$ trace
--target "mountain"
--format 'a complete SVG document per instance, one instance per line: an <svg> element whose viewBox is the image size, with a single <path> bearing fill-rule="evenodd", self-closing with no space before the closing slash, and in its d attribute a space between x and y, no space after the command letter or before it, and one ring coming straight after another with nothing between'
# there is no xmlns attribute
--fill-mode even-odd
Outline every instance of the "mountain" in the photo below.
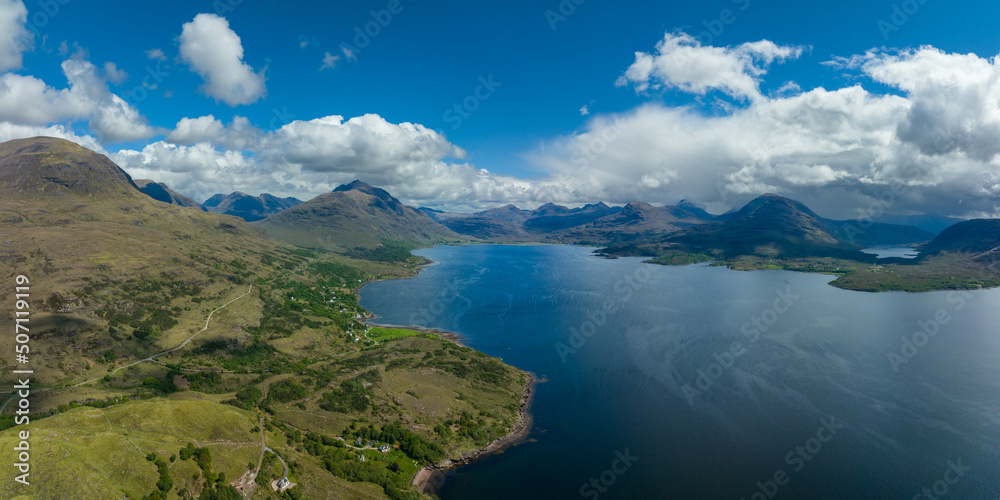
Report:
<svg viewBox="0 0 1000 500"><path fill-rule="evenodd" d="M131 177L106 157L65 140L47 137L13 140L0 144L0 192L4 193L4 205L31 200L64 200L71 198L82 200L115 197L133 198L138 196L138 189Z"/></svg>
<svg viewBox="0 0 1000 500"><path fill-rule="evenodd" d="M112 352L119 356L153 352L173 321L197 321L201 308L182 298L194 293L215 294L242 284L246 273L265 274L261 255L291 254L291 249L260 230L235 217L204 212L157 201L140 191L130 177L108 158L63 139L35 138L0 143L0 240L13 243L0 246L0 280L12 281L20 273L32 279L34 350L60 352L59 356L37 358L43 384L85 375L84 369L97 353ZM109 329L116 317L123 323ZM10 336L0 340L3 349Z"/></svg>
<svg viewBox="0 0 1000 500"><path fill-rule="evenodd" d="M711 219L711 215L703 216L701 210L677 206L656 207L642 202L633 202L623 207L613 207L601 202L577 208L570 208L552 203L547 203L536 209L529 211L510 205L470 214L461 214L436 211L432 214L434 218L457 233L491 241L544 241L568 243L606 243L624 239L647 238L667 234L692 224L699 224Z"/></svg>
<svg viewBox="0 0 1000 500"><path fill-rule="evenodd" d="M563 241L577 241L587 243L618 243L654 240L687 227L706 222L696 214L676 206L657 207L644 202L631 202L615 212L583 225L570 229L559 235Z"/></svg>
<svg viewBox="0 0 1000 500"><path fill-rule="evenodd" d="M612 208L602 202L595 204L589 204L581 208L573 209L548 204L531 212L530 217L523 222L525 228L531 231L545 233L563 230L587 224L604 217L618 213L623 209L619 208Z"/></svg>
<svg viewBox="0 0 1000 500"><path fill-rule="evenodd" d="M876 223L861 223L857 221L838 221L822 218L802 203L773 194L765 194L753 200L737 211L729 213L713 222L684 229L667 236L662 240L666 248L688 252L730 256L743 255L765 255L793 257L810 256L831 256L861 260L868 259L858 251L861 247L883 244L910 244L929 240L933 235L915 227Z"/></svg>
<svg viewBox="0 0 1000 500"><path fill-rule="evenodd" d="M939 235L922 247L922 253L927 254L936 254L944 252L953 252L974 253L978 254L992 252L1000 252L1000 219L973 219L955 224L943 230Z"/></svg>
<svg viewBox="0 0 1000 500"><path fill-rule="evenodd" d="M713 220L716 216L695 205L691 202L683 198L677 205L678 208L685 210L690 213L703 220Z"/></svg>
<svg viewBox="0 0 1000 500"><path fill-rule="evenodd" d="M235 192L228 195L217 194L208 199L203 205L210 212L237 216L249 222L259 221L269 216L302 203L303 202L293 197L281 198L265 193L256 197L240 192Z"/></svg>
<svg viewBox="0 0 1000 500"><path fill-rule="evenodd" d="M171 190L166 184L156 182L146 179L138 179L133 181L139 190L156 200L170 204L201 209L199 210L206 211L205 207L191 198Z"/></svg>
<svg viewBox="0 0 1000 500"><path fill-rule="evenodd" d="M292 466L296 498L418 498L409 485L413 471L451 457L470 457L484 446L478 437L456 435L444 442L433 429L447 426L455 415L476 414L482 427L501 437L514 431L530 391L528 375L495 359L419 331L371 328L358 321L365 312L357 303L357 289L373 278L412 275L412 267L362 261L335 254L291 247L239 218L163 203L141 192L127 174L107 158L60 139L38 138L0 143L0 278L12 295L15 282L29 304L30 350L30 365L2 363L0 405L9 408L0 418L0 447L11 448L24 441L13 418L15 367L31 368L31 441L31 486L0 480L0 498L243 498L232 486L242 486L248 476L261 479L254 496L273 498L264 479L280 478L278 454ZM372 476L339 473L360 462L345 450L316 453L350 430L347 424L358 421L377 422L384 441L403 443L389 455L412 469L386 477L385 461L365 466ZM285 440L291 422L307 436L305 443ZM14 352L15 335L0 335L0 352ZM359 198L372 196L350 189L333 195ZM263 440L271 450L257 467ZM400 396L399 380L405 381L407 400ZM379 484L361 482L382 473ZM13 317L13 301L2 317Z"/></svg>
<svg viewBox="0 0 1000 500"><path fill-rule="evenodd" d="M753 254L791 256L843 254L860 253L850 244L831 234L826 222L806 206L796 201L771 194L766 194L751 201L730 217L720 222L713 222L683 230L667 236L664 240L668 248L674 248L689 252L731 256Z"/></svg>
<svg viewBox="0 0 1000 500"><path fill-rule="evenodd" d="M923 214L919 215L902 216L892 215L885 215L878 218L878 222L893 224L913 226L928 232L934 235L938 234L946 228L960 222L967 220L958 218L929 214Z"/></svg>
<svg viewBox="0 0 1000 500"><path fill-rule="evenodd" d="M374 247L386 240L390 240L415 245L424 245L461 240L461 236L435 221L425 213L405 205L385 191L357 180L349 184L339 186L333 192L320 195L302 204L285 210L255 223L279 239L295 245L314 248L335 246L348 249L356 247Z"/></svg>

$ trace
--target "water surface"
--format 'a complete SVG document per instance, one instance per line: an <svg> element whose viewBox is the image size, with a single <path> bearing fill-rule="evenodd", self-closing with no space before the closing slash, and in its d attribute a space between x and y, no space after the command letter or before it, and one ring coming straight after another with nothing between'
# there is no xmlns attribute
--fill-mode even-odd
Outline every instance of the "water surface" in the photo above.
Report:
<svg viewBox="0 0 1000 500"><path fill-rule="evenodd" d="M426 326L460 332L468 345L547 379L537 387L531 441L452 472L439 495L444 499L559 498L912 498L924 488L946 488L950 498L996 498L1000 493L1000 295L999 291L870 294L829 287L830 276L779 271L740 272L701 265L674 267L645 264L634 258L609 260L593 257L588 248L568 246L447 246L416 252L436 262L412 279L372 283L362 288L361 303L385 324Z"/></svg>

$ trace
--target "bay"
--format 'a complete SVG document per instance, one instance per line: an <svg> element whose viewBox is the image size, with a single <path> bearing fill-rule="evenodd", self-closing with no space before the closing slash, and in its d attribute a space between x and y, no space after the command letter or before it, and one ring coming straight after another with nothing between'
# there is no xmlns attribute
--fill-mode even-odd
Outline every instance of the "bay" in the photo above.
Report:
<svg viewBox="0 0 1000 500"><path fill-rule="evenodd" d="M871 294L829 287L830 276L782 271L741 272L702 265L676 267L647 264L636 258L600 259L583 246L441 246L415 252L433 261L416 278L372 283L361 289L361 304L386 325L416 325L458 332L467 345L541 377L533 407L534 427L527 442L450 472L439 494L443 499L544 498L910 498L936 488L954 498L996 498L1000 493L1000 291Z"/></svg>

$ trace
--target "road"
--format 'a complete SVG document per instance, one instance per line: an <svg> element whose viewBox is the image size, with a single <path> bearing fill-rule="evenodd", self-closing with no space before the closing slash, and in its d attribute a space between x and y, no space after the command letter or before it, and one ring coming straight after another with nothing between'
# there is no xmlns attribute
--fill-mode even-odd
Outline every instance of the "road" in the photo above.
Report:
<svg viewBox="0 0 1000 500"><path fill-rule="evenodd" d="M71 386L77 387L91 383L102 379L106 376L112 376L122 370L134 366L143 362L152 361L156 358L176 351L185 347L195 338L208 329L212 318L215 313L224 308L250 294L254 286L250 285L248 291L239 297L235 298L213 310L209 313L203 328L176 347L159 353L118 368L106 375L79 383ZM15 397L16 392L0 407L0 414L5 408ZM48 389L41 389L39 392L44 391Z"/></svg>

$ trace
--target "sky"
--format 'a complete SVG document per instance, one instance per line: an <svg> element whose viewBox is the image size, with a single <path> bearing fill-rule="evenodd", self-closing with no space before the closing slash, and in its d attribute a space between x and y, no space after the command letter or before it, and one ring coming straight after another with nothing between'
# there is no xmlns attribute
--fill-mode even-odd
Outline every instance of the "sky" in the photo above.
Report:
<svg viewBox="0 0 1000 500"><path fill-rule="evenodd" d="M0 140L43 135L63 137L105 154L135 178L150 178L201 201L218 192L268 193L306 200L356 178L384 188L408 204L469 212L511 203L529 209L550 201L574 206L592 202L672 204L685 199L719 214L768 191L797 199L827 217L930 213L963 217L1000 216L1000 79L1000 5L993 2L922 0L818 2L763 0L711 0L704 2L609 2L605 0L554 0L491 2L388 0L337 2L222 0L147 2L56 0L0 0Z"/></svg>

